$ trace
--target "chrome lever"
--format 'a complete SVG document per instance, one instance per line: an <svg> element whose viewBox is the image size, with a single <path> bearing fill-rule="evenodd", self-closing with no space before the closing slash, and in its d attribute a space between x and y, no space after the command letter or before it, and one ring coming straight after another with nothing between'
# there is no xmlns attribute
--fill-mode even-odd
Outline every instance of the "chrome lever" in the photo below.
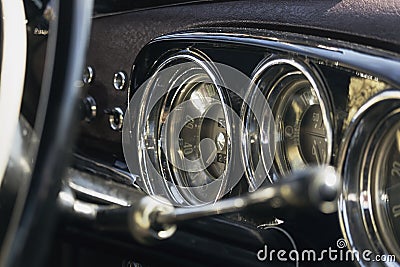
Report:
<svg viewBox="0 0 400 267"><path fill-rule="evenodd" d="M157 197L138 194L130 207L101 208L96 210L95 215L91 220L97 228L110 231L129 232L138 242L148 243L169 238L175 233L178 224L185 221L217 215L243 211L261 213L266 216L274 216L278 210L315 210L325 213L334 213L337 209L337 200L340 194L341 182L339 176L332 167L316 167L297 172L272 185L261 188L254 192L238 197L220 200L215 203L202 206L183 208L174 208L167 200Z"/></svg>

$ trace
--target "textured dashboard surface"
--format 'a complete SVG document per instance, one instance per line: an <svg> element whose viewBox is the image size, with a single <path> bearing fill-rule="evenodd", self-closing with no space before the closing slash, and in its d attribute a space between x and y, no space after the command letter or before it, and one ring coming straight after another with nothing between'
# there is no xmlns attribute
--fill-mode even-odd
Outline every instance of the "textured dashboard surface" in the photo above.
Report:
<svg viewBox="0 0 400 267"><path fill-rule="evenodd" d="M169 32L204 26L226 26L249 27L271 29L277 29L330 37L365 43L374 46L397 49L396 45L400 44L400 29L397 25L400 21L400 2L395 0L381 1L366 0L362 1L337 0L323 1L308 0L304 1L256 1L239 1L178 6L138 11L124 14L102 17L94 20L92 44L105 44L102 49L116 48L123 44L126 50L120 52L130 52L128 56L119 52L120 55L132 59L141 47L155 37ZM349 34L345 38L343 34Z"/></svg>

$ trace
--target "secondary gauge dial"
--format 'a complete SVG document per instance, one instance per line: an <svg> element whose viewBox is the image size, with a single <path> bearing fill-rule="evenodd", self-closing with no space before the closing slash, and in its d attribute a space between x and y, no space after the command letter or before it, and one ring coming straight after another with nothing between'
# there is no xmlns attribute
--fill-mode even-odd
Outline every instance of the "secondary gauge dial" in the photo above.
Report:
<svg viewBox="0 0 400 267"><path fill-rule="evenodd" d="M260 66L253 76L253 86L249 98L249 105L253 104L255 100L253 95L255 90L261 90L271 108L275 120L278 137L276 144L276 151L273 161L272 171L270 173L270 180L274 181L294 170L301 169L308 165L318 165L329 164L332 151L332 122L330 108L330 102L323 84L316 71L306 64L289 59L269 59L259 65ZM243 149L254 164L261 160L266 161L260 157L260 131L249 111L248 107L244 106L242 110L248 138L247 142L249 145ZM253 171L251 164L247 169L247 175L251 178ZM264 166L268 166L268 162L264 162Z"/></svg>
<svg viewBox="0 0 400 267"><path fill-rule="evenodd" d="M319 99L311 85L303 76L296 73L292 73L286 78L291 80L280 93L274 105L273 110L278 126L281 141L277 149L276 165L281 173L287 173L292 169L298 169L303 168L309 164L315 164L320 165L327 162L328 142L328 138Z"/></svg>

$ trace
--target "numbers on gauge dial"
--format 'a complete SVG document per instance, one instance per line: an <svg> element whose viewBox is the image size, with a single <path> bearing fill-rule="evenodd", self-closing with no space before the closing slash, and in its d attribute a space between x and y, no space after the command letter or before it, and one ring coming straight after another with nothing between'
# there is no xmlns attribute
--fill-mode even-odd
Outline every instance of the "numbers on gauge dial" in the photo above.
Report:
<svg viewBox="0 0 400 267"><path fill-rule="evenodd" d="M201 116L193 118L188 114L183 115L185 122L184 126L179 133L179 150L181 157L192 161L203 162L199 167L199 172L190 171L185 174L191 181L191 186L196 186L205 184L221 176L226 169L227 159L227 134L225 126L226 124L224 114L222 109L222 105L218 104L219 97L216 93L214 86L209 84L201 83L191 88L187 93L181 95L182 101L189 101L190 105L186 106L189 110L181 112L190 112L190 108L202 112Z"/></svg>

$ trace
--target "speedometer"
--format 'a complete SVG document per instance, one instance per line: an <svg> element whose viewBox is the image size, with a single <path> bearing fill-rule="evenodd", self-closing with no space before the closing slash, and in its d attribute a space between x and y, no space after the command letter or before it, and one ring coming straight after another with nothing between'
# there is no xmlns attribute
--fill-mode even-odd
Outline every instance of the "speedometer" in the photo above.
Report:
<svg viewBox="0 0 400 267"><path fill-rule="evenodd" d="M151 195L162 196L175 205L186 206L200 205L213 202L222 197L237 184L241 177L240 166L235 167L234 158L240 155L232 145L233 132L232 113L230 109L230 100L226 87L217 67L205 54L194 49L186 49L178 52L174 51L159 59L148 76L148 80L142 84L133 97L130 103L123 132L124 152L130 169L135 173L141 173L137 182L142 189Z"/></svg>

